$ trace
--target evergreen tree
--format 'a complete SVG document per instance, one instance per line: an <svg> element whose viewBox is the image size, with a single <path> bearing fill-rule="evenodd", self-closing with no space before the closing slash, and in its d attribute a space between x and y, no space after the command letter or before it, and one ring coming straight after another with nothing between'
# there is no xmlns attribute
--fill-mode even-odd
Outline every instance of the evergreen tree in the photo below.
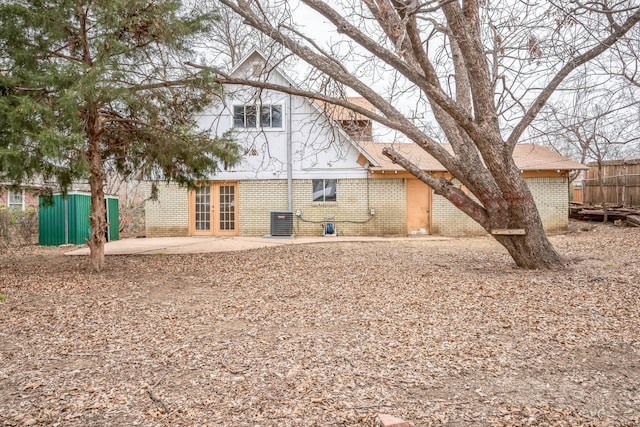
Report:
<svg viewBox="0 0 640 427"><path fill-rule="evenodd" d="M91 250L91 265L98 271L103 269L106 224L103 186L105 165L111 163L124 176L159 176L188 186L218 170L219 163L233 165L240 158L237 146L230 137L212 139L209 134L198 130L195 119L198 112L211 103L219 89L206 72L186 65L193 56L192 43L216 24L214 15L185 10L179 0L12 0L0 2L0 179L19 183L35 176L55 178L64 191L74 179L88 178L92 199L90 219L91 235L88 243Z"/></svg>

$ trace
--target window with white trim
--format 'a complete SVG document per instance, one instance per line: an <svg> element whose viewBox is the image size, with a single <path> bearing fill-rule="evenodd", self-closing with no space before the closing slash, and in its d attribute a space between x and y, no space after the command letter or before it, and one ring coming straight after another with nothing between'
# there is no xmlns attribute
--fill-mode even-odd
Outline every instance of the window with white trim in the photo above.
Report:
<svg viewBox="0 0 640 427"><path fill-rule="evenodd" d="M8 207L17 209L24 210L24 190L14 190L8 189Z"/></svg>
<svg viewBox="0 0 640 427"><path fill-rule="evenodd" d="M263 105L261 107L260 124L262 128L283 128L283 105Z"/></svg>
<svg viewBox="0 0 640 427"><path fill-rule="evenodd" d="M337 202L337 179L315 179L312 181L313 191L313 202Z"/></svg>
<svg viewBox="0 0 640 427"><path fill-rule="evenodd" d="M233 128L257 128L257 114L255 105L235 105L233 108Z"/></svg>
<svg viewBox="0 0 640 427"><path fill-rule="evenodd" d="M240 128L254 129L259 128L270 128L279 129L283 128L283 105L279 104L275 104L271 105L263 104L258 107L256 104L251 104L247 105L233 105L233 128Z"/></svg>

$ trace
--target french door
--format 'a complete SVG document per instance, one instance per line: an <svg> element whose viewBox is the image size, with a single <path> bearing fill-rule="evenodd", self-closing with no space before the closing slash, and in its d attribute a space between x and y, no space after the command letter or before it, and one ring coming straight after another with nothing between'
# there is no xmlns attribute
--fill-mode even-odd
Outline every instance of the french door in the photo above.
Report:
<svg viewBox="0 0 640 427"><path fill-rule="evenodd" d="M208 184L204 184L189 192L189 227L191 235L217 235L221 236L238 234L237 220L237 183L221 182L216 182Z"/></svg>

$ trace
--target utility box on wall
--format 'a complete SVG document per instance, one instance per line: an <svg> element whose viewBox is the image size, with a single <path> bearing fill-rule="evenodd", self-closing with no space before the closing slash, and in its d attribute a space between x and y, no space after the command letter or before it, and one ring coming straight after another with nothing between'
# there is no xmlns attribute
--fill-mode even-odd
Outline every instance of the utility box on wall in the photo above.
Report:
<svg viewBox="0 0 640 427"><path fill-rule="evenodd" d="M55 246L65 244L85 244L90 236L90 216L91 196L87 193L67 193L66 199L62 194L53 194L53 205L45 205L43 196L40 196L39 207L39 244L45 246ZM118 199L114 197L106 196L105 200L107 221L108 225L106 239L110 241L119 239L119 222Z"/></svg>

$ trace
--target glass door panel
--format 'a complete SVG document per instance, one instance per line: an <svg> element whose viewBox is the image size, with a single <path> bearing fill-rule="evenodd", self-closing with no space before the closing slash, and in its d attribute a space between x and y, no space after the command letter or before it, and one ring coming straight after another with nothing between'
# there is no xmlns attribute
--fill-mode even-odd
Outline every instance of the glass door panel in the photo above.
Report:
<svg viewBox="0 0 640 427"><path fill-rule="evenodd" d="M219 216L219 230L223 232L233 231L236 229L235 206L235 185L219 185L219 202L218 206Z"/></svg>
<svg viewBox="0 0 640 427"><path fill-rule="evenodd" d="M195 190L195 210L194 208L195 216L195 232L206 232L211 230L211 187L207 186L199 187Z"/></svg>

